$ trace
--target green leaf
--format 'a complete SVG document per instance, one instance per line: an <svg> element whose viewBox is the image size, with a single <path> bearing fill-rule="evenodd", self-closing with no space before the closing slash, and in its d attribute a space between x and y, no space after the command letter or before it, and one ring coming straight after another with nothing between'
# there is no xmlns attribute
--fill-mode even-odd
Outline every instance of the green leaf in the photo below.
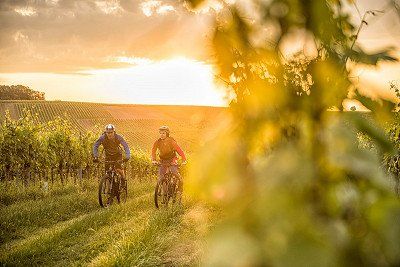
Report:
<svg viewBox="0 0 400 267"><path fill-rule="evenodd" d="M357 46L352 50L348 50L347 52L347 56L352 60L355 62L370 65L376 65L378 62L383 61L387 61L396 62L399 60L389 54L393 51L393 48L389 48L379 52L375 53L368 54L361 48Z"/></svg>
<svg viewBox="0 0 400 267"><path fill-rule="evenodd" d="M392 153L394 149L391 142L390 141L385 132L382 128L375 124L372 119L369 119L362 115L357 113L351 112L350 117L358 130L367 135L376 142L379 147L385 152L389 152Z"/></svg>
<svg viewBox="0 0 400 267"><path fill-rule="evenodd" d="M354 93L356 93L355 99L359 101L367 108L371 111L374 112L378 112L376 111L382 110L386 111L391 112L393 111L396 105L395 103L383 99L373 100L371 98L361 95L358 91L358 90Z"/></svg>

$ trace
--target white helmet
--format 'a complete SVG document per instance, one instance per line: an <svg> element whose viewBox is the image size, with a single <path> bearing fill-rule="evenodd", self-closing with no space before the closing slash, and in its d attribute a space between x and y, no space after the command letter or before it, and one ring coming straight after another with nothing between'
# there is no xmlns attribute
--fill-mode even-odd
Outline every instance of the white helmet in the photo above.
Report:
<svg viewBox="0 0 400 267"><path fill-rule="evenodd" d="M115 132L115 126L113 124L109 124L105 126L105 132Z"/></svg>

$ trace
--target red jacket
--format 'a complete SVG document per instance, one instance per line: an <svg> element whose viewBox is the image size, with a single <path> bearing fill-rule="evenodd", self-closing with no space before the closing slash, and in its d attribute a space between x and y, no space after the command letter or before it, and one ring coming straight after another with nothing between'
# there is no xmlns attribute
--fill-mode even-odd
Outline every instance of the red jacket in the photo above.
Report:
<svg viewBox="0 0 400 267"><path fill-rule="evenodd" d="M166 137L163 141L161 138L156 141L153 146L152 151L152 161L156 160L156 153L158 149L159 151L159 156L161 160L175 160L176 158L176 152L180 155L183 161L186 161L186 157L183 151L177 143L172 137Z"/></svg>

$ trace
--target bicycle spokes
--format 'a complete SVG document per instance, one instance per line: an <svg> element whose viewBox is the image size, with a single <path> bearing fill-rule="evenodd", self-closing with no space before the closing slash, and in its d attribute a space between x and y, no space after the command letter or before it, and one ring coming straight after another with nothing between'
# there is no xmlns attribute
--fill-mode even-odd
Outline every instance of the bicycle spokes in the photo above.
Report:
<svg viewBox="0 0 400 267"><path fill-rule="evenodd" d="M115 196L118 203L122 202L126 202L127 194L127 181L117 174L113 173L107 173L101 180L99 186L99 203L102 207L106 207L112 204Z"/></svg>
<svg viewBox="0 0 400 267"><path fill-rule="evenodd" d="M155 204L156 208L159 208L159 204L162 204L167 207L169 202L172 198L172 203L178 202L180 204L182 195L181 182L181 178L179 174L173 173L171 169L167 168L165 173L161 179L157 183L155 188L154 197ZM162 163L160 166L164 166Z"/></svg>

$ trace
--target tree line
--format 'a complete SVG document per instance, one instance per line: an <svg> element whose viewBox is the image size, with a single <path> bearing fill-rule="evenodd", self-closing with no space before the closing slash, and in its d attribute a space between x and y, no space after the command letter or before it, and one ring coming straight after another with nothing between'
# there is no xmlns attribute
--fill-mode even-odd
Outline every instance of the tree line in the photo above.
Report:
<svg viewBox="0 0 400 267"><path fill-rule="evenodd" d="M45 100L45 94L44 92L36 91L26 86L20 85L0 85L0 100Z"/></svg>

